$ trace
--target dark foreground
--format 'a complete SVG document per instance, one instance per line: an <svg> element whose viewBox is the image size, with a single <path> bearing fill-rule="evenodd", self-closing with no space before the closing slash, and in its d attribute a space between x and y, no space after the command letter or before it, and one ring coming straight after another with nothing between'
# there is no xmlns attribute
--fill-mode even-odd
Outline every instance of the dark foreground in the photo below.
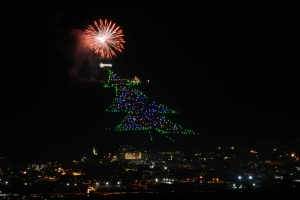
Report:
<svg viewBox="0 0 300 200"><path fill-rule="evenodd" d="M90 199L92 200L97 199L118 199L141 198L160 198L158 199L167 198L175 198L179 199L196 198L218 198L242 199L244 200L258 198L274 198L279 196L282 197L286 197L293 196L298 191L288 190L290 191L284 190L280 190L278 191L206 191L194 193L152 193L142 194L138 193L132 194L92 194L86 195L88 194L66 194L68 193L61 194L57 194L41 196L42 195L27 197L22 196L14 197L0 197L0 199L13 199L17 200L22 199L30 199L28 200L35 199L76 199L81 200Z"/></svg>

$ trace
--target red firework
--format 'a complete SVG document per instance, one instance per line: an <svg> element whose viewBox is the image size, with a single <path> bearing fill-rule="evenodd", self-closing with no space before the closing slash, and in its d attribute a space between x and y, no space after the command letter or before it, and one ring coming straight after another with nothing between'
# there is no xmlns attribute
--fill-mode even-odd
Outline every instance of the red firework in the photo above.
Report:
<svg viewBox="0 0 300 200"><path fill-rule="evenodd" d="M125 43L124 39L123 38L123 32L121 28L116 26L116 24L111 21L99 19L99 23L96 22L98 21L94 21L94 26L90 25L87 27L85 31L86 35L86 41L88 45L96 54L100 55L101 58L110 59L114 56L116 56L116 52L121 52L124 48L123 43Z"/></svg>

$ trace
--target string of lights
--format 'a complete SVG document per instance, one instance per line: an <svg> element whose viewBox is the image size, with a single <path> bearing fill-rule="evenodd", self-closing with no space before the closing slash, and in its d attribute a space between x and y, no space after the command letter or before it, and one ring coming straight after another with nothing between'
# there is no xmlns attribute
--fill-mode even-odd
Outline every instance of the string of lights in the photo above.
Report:
<svg viewBox="0 0 300 200"><path fill-rule="evenodd" d="M103 87L114 87L116 95L112 105L107 108L106 112L123 112L127 113L127 114L121 123L114 128L115 131L133 131L143 130L148 131L150 135L150 139L152 139L151 131L155 130L160 133L165 135L170 140L174 141L170 136L170 134L196 134L193 130L185 129L181 126L167 119L164 115L169 113L174 114L179 112L169 108L161 104L158 104L154 101L150 101L147 96L140 91L131 87L131 86L140 84L140 82L136 82L126 79L122 79L120 78L110 70L108 70L109 74L108 83ZM109 127L108 130L112 130Z"/></svg>

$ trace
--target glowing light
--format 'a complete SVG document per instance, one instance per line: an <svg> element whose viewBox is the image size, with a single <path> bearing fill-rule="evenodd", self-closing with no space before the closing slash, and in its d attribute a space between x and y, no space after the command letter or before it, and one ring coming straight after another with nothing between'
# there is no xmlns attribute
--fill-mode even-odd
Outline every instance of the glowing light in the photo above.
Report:
<svg viewBox="0 0 300 200"><path fill-rule="evenodd" d="M112 64L105 64L101 63L99 66L101 67L99 68L108 67L112 67Z"/></svg>
<svg viewBox="0 0 300 200"><path fill-rule="evenodd" d="M116 56L116 52L121 52L124 48L123 43L125 43L124 39L123 38L123 32L121 28L116 26L116 24L111 21L99 19L99 23L96 21L94 21L94 26L90 25L87 27L85 31L86 35L86 42L90 49L94 50L95 53L106 59L110 59L115 56Z"/></svg>
<svg viewBox="0 0 300 200"><path fill-rule="evenodd" d="M131 88L130 86L141 82L133 81L131 82L125 79L120 78L110 70L108 70L109 76L107 83L104 87L115 87L116 95L112 105L105 111L110 112L123 112L127 113L127 114L120 124L116 128L115 126L115 131L145 130L149 132L150 138L152 141L151 130L155 130L162 134L197 134L191 130L185 129L179 125L169 120L163 115L169 113L178 113L177 111L170 109L163 105L151 101L140 91L136 89ZM166 138L171 141L175 141L171 137L166 135Z"/></svg>
<svg viewBox="0 0 300 200"><path fill-rule="evenodd" d="M94 146L93 149L93 153L94 155L98 155L97 152L96 148Z"/></svg>
<svg viewBox="0 0 300 200"><path fill-rule="evenodd" d="M102 37L96 37L96 39L100 40L98 41L102 43L106 41L106 38Z"/></svg>

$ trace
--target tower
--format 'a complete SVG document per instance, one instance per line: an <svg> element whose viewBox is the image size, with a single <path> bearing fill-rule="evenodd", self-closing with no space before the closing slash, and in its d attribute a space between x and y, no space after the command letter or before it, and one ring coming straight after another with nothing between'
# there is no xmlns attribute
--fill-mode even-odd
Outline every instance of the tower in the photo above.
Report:
<svg viewBox="0 0 300 200"><path fill-rule="evenodd" d="M98 155L97 151L94 145L93 148L93 153L94 155Z"/></svg>

